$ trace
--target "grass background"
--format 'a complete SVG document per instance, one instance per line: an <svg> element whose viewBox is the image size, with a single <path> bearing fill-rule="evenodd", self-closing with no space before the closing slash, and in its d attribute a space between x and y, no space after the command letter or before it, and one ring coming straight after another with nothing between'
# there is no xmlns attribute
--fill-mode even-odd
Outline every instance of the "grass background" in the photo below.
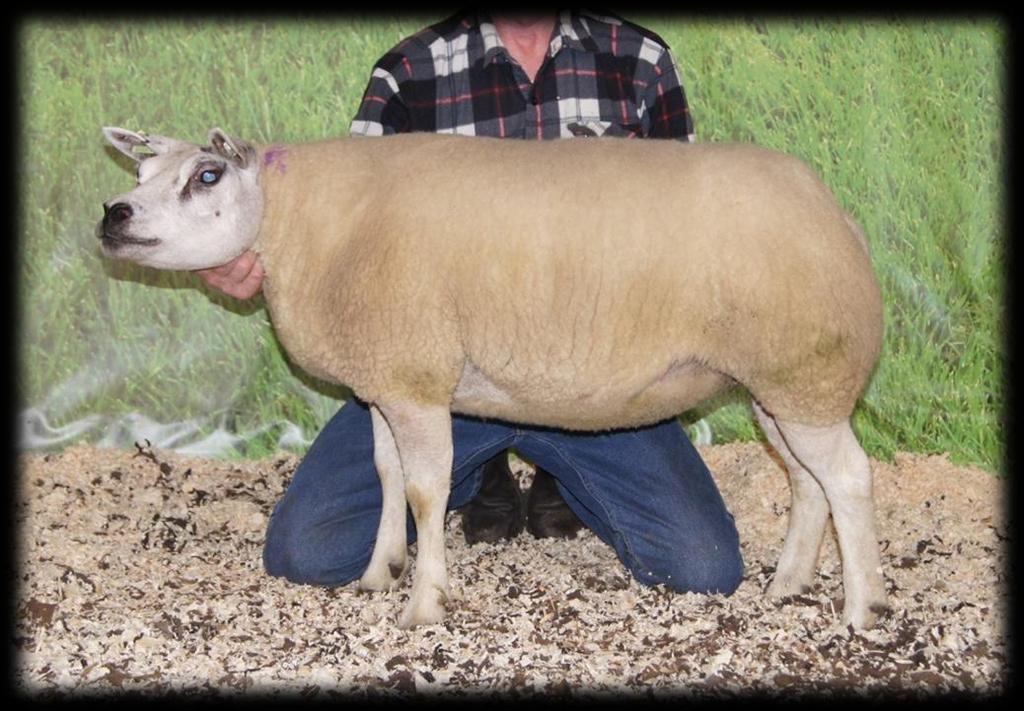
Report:
<svg viewBox="0 0 1024 711"><path fill-rule="evenodd" d="M94 231L104 199L133 185L133 176L101 140L100 125L119 125L201 142L213 125L254 141L297 141L346 134L375 59L402 38L444 15L436 14L300 19L26 20L20 28L19 257L19 372L23 448L61 447L79 439L126 447L143 436L164 446L229 456L262 456L283 446L302 450L347 394L294 371L274 339L260 299L241 304L207 289L193 274L156 272L99 258ZM879 369L855 415L855 426L871 456L889 458L897 451L950 452L954 461L1001 470L1004 446L1004 146L1006 29L996 20L696 19L678 15L631 15L625 15L659 33L673 48L694 114L698 140L748 140L801 156L817 170L867 232L885 295L887 335ZM734 393L683 417L695 439L725 441L758 437L743 395Z"/></svg>

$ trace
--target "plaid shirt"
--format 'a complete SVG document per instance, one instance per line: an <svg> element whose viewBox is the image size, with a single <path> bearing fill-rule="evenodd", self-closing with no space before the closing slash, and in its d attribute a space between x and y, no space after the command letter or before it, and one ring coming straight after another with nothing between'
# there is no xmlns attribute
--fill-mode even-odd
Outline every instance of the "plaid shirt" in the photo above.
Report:
<svg viewBox="0 0 1024 711"><path fill-rule="evenodd" d="M350 134L371 136L414 131L538 139L600 135L694 139L693 126L677 67L668 46L654 33L615 17L565 11L560 13L544 60L533 82L506 51L488 15L471 12L457 14L403 40L376 63L360 107L350 126Z"/></svg>

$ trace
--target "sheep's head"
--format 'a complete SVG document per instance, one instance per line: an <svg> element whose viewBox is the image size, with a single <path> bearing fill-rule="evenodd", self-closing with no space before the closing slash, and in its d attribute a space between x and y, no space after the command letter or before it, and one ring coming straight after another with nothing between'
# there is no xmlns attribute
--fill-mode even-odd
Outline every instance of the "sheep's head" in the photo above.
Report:
<svg viewBox="0 0 1024 711"><path fill-rule="evenodd" d="M178 140L107 127L103 129L104 136L118 150L137 163L137 186L130 191L114 197L104 203L104 216L98 227L103 253L109 257L129 260L154 268L187 270L207 268L226 263L250 247L256 239L262 217L263 201L258 179L259 165L256 149L250 144L231 138L218 128L209 132L210 146L201 146Z"/></svg>

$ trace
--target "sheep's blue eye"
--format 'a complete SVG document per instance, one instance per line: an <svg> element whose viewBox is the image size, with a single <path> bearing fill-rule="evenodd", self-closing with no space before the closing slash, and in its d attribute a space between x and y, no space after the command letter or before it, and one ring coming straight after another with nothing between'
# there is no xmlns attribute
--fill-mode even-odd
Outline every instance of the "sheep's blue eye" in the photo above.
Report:
<svg viewBox="0 0 1024 711"><path fill-rule="evenodd" d="M212 184L216 182L219 178L219 174L215 171L209 170L201 172L200 179L204 184Z"/></svg>

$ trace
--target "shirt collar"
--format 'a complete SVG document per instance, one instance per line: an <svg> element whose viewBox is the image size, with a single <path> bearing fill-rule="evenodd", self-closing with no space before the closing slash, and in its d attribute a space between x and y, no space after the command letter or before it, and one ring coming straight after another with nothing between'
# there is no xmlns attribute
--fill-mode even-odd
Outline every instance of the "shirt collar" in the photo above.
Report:
<svg viewBox="0 0 1024 711"><path fill-rule="evenodd" d="M597 46L591 36L586 18L569 10L561 10L558 16L548 52L550 56L554 56L564 46L579 50L592 52L597 51ZM488 12L481 12L478 16L478 25L483 39L484 57L484 64L492 63L499 54L507 53Z"/></svg>

